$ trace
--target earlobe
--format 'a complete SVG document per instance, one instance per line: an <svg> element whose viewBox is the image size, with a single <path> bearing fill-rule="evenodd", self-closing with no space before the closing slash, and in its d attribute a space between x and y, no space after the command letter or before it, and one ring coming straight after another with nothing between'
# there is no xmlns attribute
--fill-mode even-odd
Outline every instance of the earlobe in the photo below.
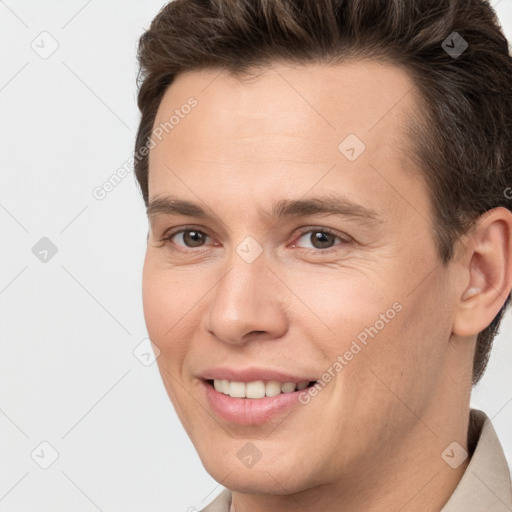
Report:
<svg viewBox="0 0 512 512"><path fill-rule="evenodd" d="M507 208L499 207L486 212L477 222L476 226L469 236L467 242L461 270L463 277L461 281L465 283L465 287L460 295L453 327L453 333L462 336L473 336L485 329L499 312L512 288L512 214Z"/></svg>

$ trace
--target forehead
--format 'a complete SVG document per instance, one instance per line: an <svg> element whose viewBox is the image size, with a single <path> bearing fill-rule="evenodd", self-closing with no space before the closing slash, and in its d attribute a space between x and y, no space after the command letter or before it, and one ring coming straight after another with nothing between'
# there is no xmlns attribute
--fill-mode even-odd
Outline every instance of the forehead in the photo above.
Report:
<svg viewBox="0 0 512 512"><path fill-rule="evenodd" d="M240 194L267 189L292 197L314 186L322 188L342 187L356 198L365 190L372 191L378 183L382 186L392 178L393 188L382 195L381 201L396 201L401 192L410 195L408 180L418 181L418 175L411 176L410 145L405 130L409 114L415 110L415 87L405 70L382 62L365 60L332 65L313 64L304 66L277 63L255 70L241 79L224 70L214 69L186 72L179 75L165 93L155 118L154 129L165 126L149 156L149 197L163 194L176 185L188 196L187 184L196 191L212 196L212 185L225 192L238 187ZM191 97L197 104L192 108L185 108ZM169 120L174 114L174 121L170 127Z"/></svg>

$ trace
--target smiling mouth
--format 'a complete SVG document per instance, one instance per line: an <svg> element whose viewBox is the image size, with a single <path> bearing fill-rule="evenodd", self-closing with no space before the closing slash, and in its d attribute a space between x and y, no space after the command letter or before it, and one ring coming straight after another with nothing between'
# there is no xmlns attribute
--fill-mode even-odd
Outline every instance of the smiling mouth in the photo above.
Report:
<svg viewBox="0 0 512 512"><path fill-rule="evenodd" d="M301 391L314 385L319 381L304 381L299 383L287 382L286 383L275 381L255 381L246 383L226 380L209 379L205 381L218 392L234 398L258 399L271 397L283 394L288 394Z"/></svg>

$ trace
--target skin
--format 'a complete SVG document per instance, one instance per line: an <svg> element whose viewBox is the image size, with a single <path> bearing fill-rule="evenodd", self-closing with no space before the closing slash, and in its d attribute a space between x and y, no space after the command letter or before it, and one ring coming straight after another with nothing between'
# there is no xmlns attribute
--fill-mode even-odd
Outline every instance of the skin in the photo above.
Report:
<svg viewBox="0 0 512 512"><path fill-rule="evenodd" d="M259 69L250 80L243 81L223 70L205 70L182 73L167 90L157 114L155 128L194 95L199 104L150 151L149 201L169 195L199 203L217 216L210 218L151 214L143 279L144 312L150 338L159 349L158 366L169 396L209 475L233 492L232 512L248 511L439 511L452 494L469 461L452 470L440 455L454 440L466 450L472 362L476 336L495 317L511 288L512 221L510 212L500 207L487 213L457 247L456 256L446 267L440 263L432 234L432 213L424 181L407 157L411 152L403 126L415 106L415 89L407 73L393 66L371 60L339 64L294 66L282 63ZM210 410L197 375L206 368L223 365L238 367L262 366L320 378L345 351L361 331L372 325L397 301L403 308L307 405L297 405L285 416L258 426L243 426L223 421ZM319 214L277 220L258 215L259 208L268 211L277 200L310 198L333 192L378 213L379 221L372 223L356 218ZM352 163L337 148L348 134L356 134L367 149ZM260 243L263 253L249 265L235 248L249 235ZM262 454L253 467L243 465L236 454L250 440ZM182 233L162 242L167 233L181 229L199 230L206 235L199 245ZM324 227L334 231L323 247L311 237Z"/></svg>

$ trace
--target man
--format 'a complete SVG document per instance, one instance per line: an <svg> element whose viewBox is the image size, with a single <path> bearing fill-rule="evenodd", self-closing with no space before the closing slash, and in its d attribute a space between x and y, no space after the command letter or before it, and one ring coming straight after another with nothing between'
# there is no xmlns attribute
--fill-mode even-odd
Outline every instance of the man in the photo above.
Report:
<svg viewBox="0 0 512 512"><path fill-rule="evenodd" d="M490 420L482 411L470 410L470 392L485 370L491 344L509 300L512 283L512 95L512 60L494 12L484 0L345 0L177 0L165 6L140 41L141 84L138 103L142 114L136 145L136 173L147 208L150 227L143 276L144 310L149 336L159 351L158 365L167 392L208 473L226 488L204 511L342 511L503 512L512 509L509 469Z"/></svg>

